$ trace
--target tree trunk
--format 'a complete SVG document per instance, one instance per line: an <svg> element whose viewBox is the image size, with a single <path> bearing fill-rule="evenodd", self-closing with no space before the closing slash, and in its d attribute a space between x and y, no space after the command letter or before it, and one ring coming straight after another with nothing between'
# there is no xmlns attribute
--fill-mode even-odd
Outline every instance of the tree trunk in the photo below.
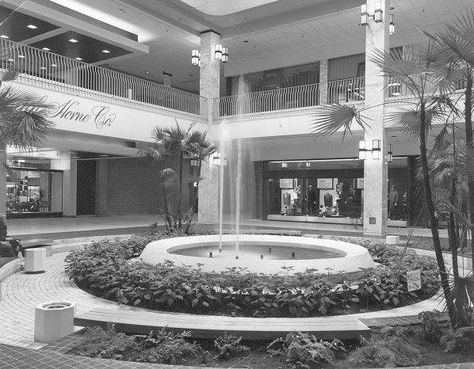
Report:
<svg viewBox="0 0 474 369"><path fill-rule="evenodd" d="M168 201L168 196L166 188L167 187L163 184L162 186L164 203L165 219L167 224L166 225L166 226L169 232L173 226L172 223L171 217L169 212Z"/></svg>
<svg viewBox="0 0 474 369"><path fill-rule="evenodd" d="M473 83L472 74L472 70L468 65L467 70L466 79L465 102L465 129L467 152L468 155L471 155L473 151L473 139L472 116L472 91ZM474 179L470 176L468 176L469 207L470 215L470 219L471 225L474 221ZM471 247L472 255L474 255L474 228L471 226ZM472 268L474 271L474 256L472 259Z"/></svg>
<svg viewBox="0 0 474 369"><path fill-rule="evenodd" d="M453 306L450 291L449 281L445 266L439 237L438 226L432 194L431 187L427 156L426 133L426 117L424 103L420 107L420 155L422 167L423 178L423 182L425 189L425 197L430 221L430 225L436 258L440 274L441 284L446 302L451 324L454 328L456 324L454 307Z"/></svg>
<svg viewBox="0 0 474 369"><path fill-rule="evenodd" d="M182 227L182 215L181 211L182 203L182 192L183 172L183 162L184 160L183 153L181 150L179 158L179 167L178 188L178 228L181 229Z"/></svg>

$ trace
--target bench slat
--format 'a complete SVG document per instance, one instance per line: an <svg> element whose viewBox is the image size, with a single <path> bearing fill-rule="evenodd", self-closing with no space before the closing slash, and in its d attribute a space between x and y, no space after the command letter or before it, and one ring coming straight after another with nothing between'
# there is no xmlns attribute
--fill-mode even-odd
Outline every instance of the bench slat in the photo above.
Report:
<svg viewBox="0 0 474 369"><path fill-rule="evenodd" d="M127 333L146 334L153 330L155 331L164 327L171 331L180 332L184 330L191 331L192 336L198 338L211 338L221 335L225 332L232 332L246 339L260 340L271 339L284 336L289 332L299 331L313 333L317 338L328 339L336 337L340 339L358 339L361 335L370 339L370 329L357 318L344 316L305 318L247 318L183 314L162 312L125 306L120 306L115 309L93 309L74 318L75 325L82 326L92 326L99 325L104 326L108 323L115 324L116 329Z"/></svg>

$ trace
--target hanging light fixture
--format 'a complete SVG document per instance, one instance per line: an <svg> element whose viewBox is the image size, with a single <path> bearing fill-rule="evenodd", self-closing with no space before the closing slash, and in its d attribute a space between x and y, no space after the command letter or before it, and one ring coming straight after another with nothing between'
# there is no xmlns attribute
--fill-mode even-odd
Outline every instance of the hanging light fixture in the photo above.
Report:
<svg viewBox="0 0 474 369"><path fill-rule="evenodd" d="M306 168L310 168L311 167L311 163L307 161L305 164Z"/></svg>
<svg viewBox="0 0 474 369"><path fill-rule="evenodd" d="M367 4L363 4L362 6L361 4L361 18L360 25L365 26L369 25L368 24L369 14L367 10Z"/></svg>
<svg viewBox="0 0 474 369"><path fill-rule="evenodd" d="M222 60L223 50L223 48L222 44L216 44L215 47L215 53L214 55L216 60Z"/></svg>
<svg viewBox="0 0 474 369"><path fill-rule="evenodd" d="M222 47L222 62L224 63L228 63L229 57L229 51L228 47Z"/></svg>
<svg viewBox="0 0 474 369"><path fill-rule="evenodd" d="M288 167L288 163L286 162L282 162L281 165L282 168L287 168Z"/></svg>
<svg viewBox="0 0 474 369"><path fill-rule="evenodd" d="M389 144L389 149L387 157L387 162L390 163L393 161L393 155L392 148L392 144Z"/></svg>
<svg viewBox="0 0 474 369"><path fill-rule="evenodd" d="M375 3L374 17L374 21L377 23L379 23L383 22L383 11L381 5L381 0L376 0Z"/></svg>
<svg viewBox="0 0 474 369"><path fill-rule="evenodd" d="M213 160L213 164L216 166L220 166L221 164L221 160L220 155L217 151L214 155Z"/></svg>
<svg viewBox="0 0 474 369"><path fill-rule="evenodd" d="M192 157L194 158L191 158L190 163L191 167L198 167L199 165L199 161L196 157Z"/></svg>
<svg viewBox="0 0 474 369"><path fill-rule="evenodd" d="M392 14L390 14L389 32L390 35L393 35L395 32L394 15Z"/></svg>
<svg viewBox="0 0 474 369"><path fill-rule="evenodd" d="M192 50L192 57L191 59L192 65L200 65L200 51L196 49Z"/></svg>

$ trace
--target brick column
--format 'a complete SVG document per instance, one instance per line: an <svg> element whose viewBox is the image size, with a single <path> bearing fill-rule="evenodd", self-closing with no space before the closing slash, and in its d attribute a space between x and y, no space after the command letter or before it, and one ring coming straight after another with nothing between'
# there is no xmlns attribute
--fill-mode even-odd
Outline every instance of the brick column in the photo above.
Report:
<svg viewBox="0 0 474 369"><path fill-rule="evenodd" d="M323 105L328 103L328 61L329 60L325 59L320 61L319 68L319 80L320 100L319 104Z"/></svg>
<svg viewBox="0 0 474 369"><path fill-rule="evenodd" d="M212 99L219 97L220 89L220 61L215 59L214 54L216 44L220 43L220 35L212 30L201 33L200 58L200 95L208 99L208 108L206 114L208 124L211 125L213 116L212 109ZM212 158L207 161L202 163L201 174L201 179L198 192L198 220L202 223L218 223L218 167L213 165Z"/></svg>
<svg viewBox="0 0 474 369"><path fill-rule="evenodd" d="M107 205L107 187L108 165L108 159L103 159L101 160L97 160L96 169L96 191L95 214L98 216L108 216Z"/></svg>
<svg viewBox="0 0 474 369"><path fill-rule="evenodd" d="M369 23L366 28L365 79L365 105L371 108L364 112L369 126L366 131L364 138L370 149L373 140L380 140L381 146L380 159L376 160L369 156L364 162L364 204L363 211L364 235L382 236L386 235L387 219L387 180L388 176L387 163L385 159L386 147L386 130L384 126L384 108L385 96L384 92L385 80L379 68L371 59L374 55L375 50L389 50L389 19L390 5L389 0L380 0L383 12L383 22L375 23L373 19L369 19ZM374 11L375 0L367 0L367 7L370 13Z"/></svg>

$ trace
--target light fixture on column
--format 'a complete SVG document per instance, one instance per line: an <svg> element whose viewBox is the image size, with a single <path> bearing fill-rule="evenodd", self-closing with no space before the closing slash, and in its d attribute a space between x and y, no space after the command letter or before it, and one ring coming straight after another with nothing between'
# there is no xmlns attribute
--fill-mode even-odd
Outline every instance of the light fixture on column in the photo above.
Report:
<svg viewBox="0 0 474 369"><path fill-rule="evenodd" d="M377 139L373 139L375 140L372 140L372 158L376 160L380 159L381 147L381 141Z"/></svg>
<svg viewBox="0 0 474 369"><path fill-rule="evenodd" d="M366 159L367 153L366 142L364 140L360 140L359 143L359 159L364 160Z"/></svg>
<svg viewBox="0 0 474 369"><path fill-rule="evenodd" d="M216 166L220 166L221 164L221 158L219 153L217 152L215 152L213 158L213 164Z"/></svg>
<svg viewBox="0 0 474 369"><path fill-rule="evenodd" d="M228 63L229 57L229 51L228 47L222 47L222 62L224 63Z"/></svg>
<svg viewBox="0 0 474 369"><path fill-rule="evenodd" d="M376 160L380 159L381 147L381 141L377 139L373 139L371 145L367 143L367 142L363 140L359 141L359 159L363 160L368 159L369 159L369 153L371 153L371 157Z"/></svg>
<svg viewBox="0 0 474 369"><path fill-rule="evenodd" d="M216 44L215 47L215 54L214 52L215 59L220 60L222 60L222 52L223 46L220 44Z"/></svg>
<svg viewBox="0 0 474 369"><path fill-rule="evenodd" d="M389 34L392 35L395 33L394 14L390 14L390 19L389 30Z"/></svg>
<svg viewBox="0 0 474 369"><path fill-rule="evenodd" d="M190 163L191 167L197 167L199 166L199 162L198 158L194 157L192 159L191 157Z"/></svg>
<svg viewBox="0 0 474 369"><path fill-rule="evenodd" d="M389 144L389 149L387 157L387 162L390 163L393 161L393 155L392 148L392 144Z"/></svg>
<svg viewBox="0 0 474 369"><path fill-rule="evenodd" d="M200 51L196 49L192 50L192 57L191 59L192 65L200 65Z"/></svg>
<svg viewBox="0 0 474 369"><path fill-rule="evenodd" d="M373 19L375 23L379 23L383 22L383 12L381 2L381 0L377 0L375 1L374 12L371 14L369 11L367 4L365 4L361 5L360 21L360 25L365 26L367 26L369 21L369 17Z"/></svg>

